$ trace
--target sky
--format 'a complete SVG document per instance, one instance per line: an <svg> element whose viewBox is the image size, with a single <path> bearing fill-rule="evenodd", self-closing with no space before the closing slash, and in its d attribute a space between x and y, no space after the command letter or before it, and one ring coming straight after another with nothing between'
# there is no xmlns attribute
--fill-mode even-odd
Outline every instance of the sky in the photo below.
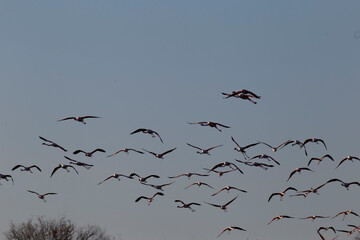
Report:
<svg viewBox="0 0 360 240"><path fill-rule="evenodd" d="M347 229L346 224L360 225L360 219L354 216L314 221L298 219L311 215L335 216L339 212L351 209L359 213L360 188L353 186L348 191L337 183L328 184L316 195L300 198L285 196L281 202L278 198L267 201L271 193L281 191L290 186L303 190L318 186L332 178L338 178L346 182L359 181L360 161L347 162L334 169L344 156L360 156L358 138L360 134L358 104L360 100L360 26L360 1L211 1L140 1L111 1L4 1L0 3L0 108L2 115L0 122L0 173L13 175L14 185L1 179L0 233L5 233L11 220L17 223L36 216L54 218L65 216L79 225L95 224L105 228L108 233L124 240L206 240L214 239L227 226L238 226L247 230L220 235L219 239L278 240L320 239L315 230L322 226L333 226L337 229ZM219 177L212 173L207 177L179 178L148 206L146 202L134 202L140 196L152 196L157 190L140 184L136 179L109 180L102 184L97 184L113 173L129 174L135 172L142 176L157 174L161 178L148 180L152 185L172 182L168 177L188 172L206 173L205 169L225 161L234 162L245 174L236 172ZM326 143L328 151L321 144L307 143L308 156L297 146L289 146L274 153L262 143L247 150L248 155L269 154L282 164L265 170L236 163L234 159L244 160L242 155L235 151L231 136L242 146L262 141L272 145L295 139L322 138ZM94 165L90 170L76 167L80 175L60 169L50 178L51 171L59 164L69 164L64 155ZM261 96L256 105L241 99L224 99L221 93L247 89ZM158 153L177 147L175 151L158 160L150 154L120 153L112 157L106 157L122 148L146 149ZM325 159L318 165L314 162L309 166L313 171L296 174L287 182L288 175L296 168L306 166L311 157L322 157L326 153L334 157L334 162ZM187 124L199 121L218 122L231 127L220 132L213 128ZM56 122L64 117L92 115L102 117L88 120L86 125L73 121ZM176 199L200 203L195 212L177 208ZM39 166L43 171L31 173L11 170L17 164ZM211 156L198 155L187 143L204 148L224 145L211 151ZM213 197L212 193L227 185L245 189L248 193L224 192ZM92 158L71 154L78 149L90 151L102 147L107 153L95 153ZM157 131L165 142L142 133L129 134L139 128L147 128ZM43 202L26 190L59 193ZM226 213L203 202L223 204L238 195ZM43 146L39 135L69 149L66 153L57 148ZM198 187L184 188L197 180L205 182L215 188ZM289 215L295 217L267 224L276 215ZM330 239L335 236L328 232L324 236ZM339 234L339 239L346 239L346 234Z"/></svg>

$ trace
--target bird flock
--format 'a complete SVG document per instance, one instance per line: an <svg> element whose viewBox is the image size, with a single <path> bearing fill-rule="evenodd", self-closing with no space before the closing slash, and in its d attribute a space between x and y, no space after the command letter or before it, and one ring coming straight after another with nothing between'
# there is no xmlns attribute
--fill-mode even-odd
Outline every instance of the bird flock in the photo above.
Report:
<svg viewBox="0 0 360 240"><path fill-rule="evenodd" d="M295 140L288 140L276 146L260 141L241 146L235 138L231 136L233 150L241 154L243 158L216 163L193 172L182 173L174 176L161 176L154 174L143 176L135 172L127 173L115 173L109 176L100 176L97 185L101 185L111 179L122 180L120 178L137 179L141 185L155 189L154 194L150 196L140 196L134 199L135 204L141 204L145 200L149 206L153 202L163 199L169 201L166 196L166 188L176 188L175 183L181 176L189 179L193 176L204 179L212 174L216 174L220 177L226 174L246 174L246 167L257 167L266 171L272 168L281 167L281 162L275 157L263 153L264 149L259 146L263 145L270 149L273 154L285 148L297 146L304 150L304 156L308 158L307 146L312 143L321 144L326 152L328 150L325 141L319 138L308 138L303 141ZM182 199L169 199L178 208L189 209L192 213L201 208L218 208L224 212L231 211L231 203L238 201L239 195L252 193L237 186L224 186L217 188L202 180L187 184L182 187L183 192L190 188L209 189L213 191L211 200L204 200L200 202L187 202ZM39 135L42 145L56 148L66 153L64 157L68 164L58 164L49 173L50 179L58 171L80 175L77 168L82 167L89 170L95 165L73 159L81 154L86 158L90 158L94 155L107 153L104 149L98 148L88 151L78 149L69 154L68 150L53 141ZM277 200L282 201L286 197L306 197L311 194L319 195L319 190L331 185L339 185L350 191L352 187L360 187L360 183L356 181L346 182L337 178L330 178L329 180L313 188L302 190L290 186L278 192L270 193L268 199L264 199L264 205ZM335 169L337 169L347 162L360 161L357 156L346 156L338 161L327 153L322 156L313 156L300 167L284 174L284 182L288 183L294 178L300 178L300 175L315 174L315 171L309 167L315 161L317 165L337 162ZM360 217L356 212L349 208L328 216L313 215L309 216L299 216L279 215L268 220L267 226L276 221L283 221L287 219L295 219L317 221L328 218L336 219L342 215L341 222L348 216ZM348 236L356 232L360 232L360 225L354 224L347 224L342 230L331 226L323 226L315 230L321 239L337 239L342 236ZM120 153L148 155L159 159L170 158L172 154L178 147L173 147L163 153L157 153L146 149L122 148L105 157L111 158ZM248 90L243 89L229 93L222 93L224 99L233 98L245 100L257 105L254 99L261 100L260 96ZM232 127L220 123L208 121L200 121L198 122L188 122L189 125L207 126L216 129L219 133ZM190 143L183 143L190 149L197 149L196 154L211 156L209 151L214 151L218 148L222 148L224 144L203 148ZM153 130L144 128L139 128L133 131L129 131L129 135L147 134L165 144L159 133ZM11 170L37 174L42 171L40 167L36 165L25 166L17 163ZM242 231L247 231L245 226L219 226L219 231L213 235L221 238L225 232L229 233L234 230ZM87 119L100 119L96 116L64 117L57 122L72 120L85 124ZM238 193L225 202L217 202L215 196L224 191ZM59 193L49 192L41 194L31 189L27 189L29 193L35 194L40 199L46 202L45 197ZM11 174L0 174L0 180L11 181L14 185L14 180ZM257 155L251 156L245 151L251 149L259 151ZM162 180L161 184L152 183L156 179ZM339 222L333 222L339 226Z"/></svg>

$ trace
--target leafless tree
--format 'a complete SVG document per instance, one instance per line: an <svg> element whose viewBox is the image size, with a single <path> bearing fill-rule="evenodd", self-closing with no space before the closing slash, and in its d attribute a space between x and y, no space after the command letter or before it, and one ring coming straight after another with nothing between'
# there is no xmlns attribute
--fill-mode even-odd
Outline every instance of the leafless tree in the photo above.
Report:
<svg viewBox="0 0 360 240"><path fill-rule="evenodd" d="M48 219L44 217L40 216L35 219L31 218L25 222L19 223L17 224L12 221L10 222L10 226L8 231L4 233L5 239L8 240L115 240L115 237L108 235L105 230L100 227L96 225L89 225L81 227L78 227L68 219L64 217L57 219Z"/></svg>

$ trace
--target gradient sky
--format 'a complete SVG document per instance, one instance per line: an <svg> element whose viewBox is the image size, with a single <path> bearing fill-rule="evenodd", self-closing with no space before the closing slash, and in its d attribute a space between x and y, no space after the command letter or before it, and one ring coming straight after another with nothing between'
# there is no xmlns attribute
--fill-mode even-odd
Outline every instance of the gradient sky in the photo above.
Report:
<svg viewBox="0 0 360 240"><path fill-rule="evenodd" d="M360 162L347 162L334 170L340 159L348 155L359 156L360 48L360 1L317 1L142 1L4 1L0 3L0 111L0 153L1 173L13 175L15 185L1 180L0 232L7 231L10 221L19 222L34 216L66 216L79 225L94 224L102 226L111 234L125 240L199 240L214 239L229 224L246 228L246 232L235 231L222 235L221 239L276 240L320 239L315 231L321 226L333 226L338 229L347 229L346 224L360 224L359 218L350 215L343 223L340 218L315 221L297 219L311 215L333 216L340 211L351 209L360 213L360 189L354 186L348 191L335 182L323 188L318 196L267 200L272 192L278 192L289 186L302 190L319 185L334 177L348 181L359 181ZM171 182L167 177L187 172L202 172L220 162L244 158L235 151L231 136L241 145L263 141L275 146L289 139L323 138L328 146L327 152L322 145L308 144L308 158L296 145L274 153L262 144L248 150L248 155L269 154L282 164L266 171L237 164L245 174L234 173L220 177L214 175L204 178L180 178L149 206L144 202L134 203L140 195L151 196L156 190L142 185L135 179L110 180L101 185L96 185L111 174L136 172L142 175L157 174L162 177L149 182L156 184ZM96 165L90 170L78 168L79 173L60 171L50 178L51 170L60 163L67 163L61 150L41 145L40 135L68 149L67 156ZM230 185L245 189L249 193L241 193L225 213L203 202L222 204L236 196L237 192L210 197L214 190L194 187L184 190L185 185L202 180L217 189ZM222 99L221 93L245 88L262 96L257 105L240 99ZM296 175L286 183L289 173L296 168L305 166L311 157L319 157L327 153L332 154L336 162L327 161L309 166L315 171ZM178 148L163 159L157 159L149 154L119 154L110 158L105 157L124 147L162 152L174 147ZM216 129L186 124L197 121L215 121L232 127L220 133ZM86 125L73 121L56 122L61 117L95 115L102 118L88 120ZM98 147L105 149L105 154L97 153L91 159L71 154L76 148L90 151ZM202 203L194 212L176 208L175 199ZM148 135L129 133L140 127L153 129L162 136L164 144ZM10 170L17 164L39 165L43 172L30 173ZM206 148L223 144L209 156L198 155L187 143ZM26 190L57 193L44 203ZM281 214L291 215L297 218L266 224L274 217ZM346 235L340 235L338 239L346 239ZM334 236L326 232L327 239Z"/></svg>

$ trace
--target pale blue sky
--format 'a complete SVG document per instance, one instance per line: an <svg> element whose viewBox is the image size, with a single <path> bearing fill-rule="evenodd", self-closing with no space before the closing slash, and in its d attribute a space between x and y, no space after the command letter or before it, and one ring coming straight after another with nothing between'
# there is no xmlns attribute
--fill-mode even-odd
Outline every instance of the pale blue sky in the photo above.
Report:
<svg viewBox="0 0 360 240"><path fill-rule="evenodd" d="M5 232L11 219L17 222L39 215L54 217L64 215L80 225L97 224L125 240L178 240L183 239L198 240L215 239L221 230L229 225L236 225L248 230L222 235L222 239L296 240L317 239L316 229L321 226L333 226L339 229L345 229L347 224L360 224L357 218L324 220L315 222L292 219L266 225L270 219L280 214L302 217L315 214L332 216L341 211L352 209L359 212L360 189L353 187L348 191L337 184L326 186L319 196L267 201L270 194L292 185L300 190L317 186L334 177L349 181L359 181L360 162L347 162L335 170L337 163L347 155L360 156L358 140L359 136L360 40L353 37L360 29L360 1L133 1L5 1L0 3L0 107L2 114L0 121L0 173L13 175L15 186L2 182L0 232ZM134 203L135 199L141 195L151 195L156 191L141 185L135 180L108 181L100 186L96 184L115 172L125 174L136 172L142 175L157 174L162 178L150 182L156 184L169 182L168 176L189 172L199 172L220 162L242 159L242 155L234 151L231 135L243 146L260 140L276 146L289 139L321 138L326 141L329 153L335 158L335 163L328 161L310 166L315 172L295 175L287 184L286 180L292 169L305 166L311 157L319 157L326 153L322 145L308 144L308 157L295 146L272 154L266 146L259 145L248 151L249 156L265 153L274 156L282 165L266 171L238 165L246 173L202 178L180 178L149 206L144 202ZM78 168L79 175L59 171L50 179L51 170L59 163L67 163L61 150L42 146L38 135L52 140L68 149L67 156L96 165L90 170ZM210 197L214 191L204 188L182 189L194 181L204 181L218 189L230 184L248 190L231 204L227 213L207 205L203 201L222 204L237 195L233 193ZM162 152L174 147L178 149L161 160L149 155L119 154L111 158L105 157L123 147L144 148L156 152ZM222 99L221 93L246 88L262 96L257 105L238 99ZM220 133L214 129L186 124L197 121L216 121L232 127ZM98 147L105 148L107 154L97 154L91 159L71 154L76 149L91 150ZM175 199L201 202L195 213L176 208ZM213 151L211 156L198 156L186 142L206 148L220 144L225 145ZM39 165L43 172L33 174L10 170L15 164ZM141 127L153 129L161 135L165 144L144 134L129 135L133 130ZM57 122L61 117L95 115L103 118L89 120L87 125L71 121ZM45 204L27 191L58 192L57 196L50 196Z"/></svg>

